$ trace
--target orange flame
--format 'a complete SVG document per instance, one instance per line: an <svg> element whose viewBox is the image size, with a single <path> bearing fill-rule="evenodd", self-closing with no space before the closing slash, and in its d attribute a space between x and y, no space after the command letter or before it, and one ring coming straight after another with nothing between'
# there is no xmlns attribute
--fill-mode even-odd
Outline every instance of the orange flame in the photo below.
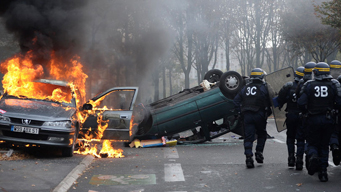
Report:
<svg viewBox="0 0 341 192"><path fill-rule="evenodd" d="M77 85L80 94L77 99L78 104L85 101L85 83L87 76L82 70L82 64L78 61L80 57L76 56L67 63L58 62L53 51L51 54L51 59L47 65L47 70L49 70L49 74L45 74L43 66L39 64L33 64L33 54L31 50L24 55L19 54L1 63L0 69L3 74L5 74L2 81L4 92L18 97L23 96L30 98L43 99L48 99L57 101L70 102L72 96L65 94L65 91L52 85L40 84L34 82L35 80L44 78L67 81ZM71 86L75 89L75 86Z"/></svg>
<svg viewBox="0 0 341 192"><path fill-rule="evenodd" d="M133 114L130 121L129 132L129 136L131 137L133 133L133 129L137 126L138 126L138 123L134 123L134 119L135 117Z"/></svg>
<svg viewBox="0 0 341 192"><path fill-rule="evenodd" d="M123 153L122 155L123 150L121 149L115 149L111 146L112 142L108 140L104 140L102 144L102 148L100 152L97 151L98 144L92 145L88 143L95 142L101 142L101 139L105 130L108 126L108 121L103 121L101 117L102 117L103 110L96 113L98 118L97 121L98 127L96 132L92 134L88 134L92 131L88 129L88 133L84 135L83 142L84 140L84 144L80 146L80 148L76 151L74 153L85 155L89 154L94 156L98 158L106 157L117 158L124 157ZM85 114L87 116L92 113L95 113L95 110L89 110L89 112Z"/></svg>

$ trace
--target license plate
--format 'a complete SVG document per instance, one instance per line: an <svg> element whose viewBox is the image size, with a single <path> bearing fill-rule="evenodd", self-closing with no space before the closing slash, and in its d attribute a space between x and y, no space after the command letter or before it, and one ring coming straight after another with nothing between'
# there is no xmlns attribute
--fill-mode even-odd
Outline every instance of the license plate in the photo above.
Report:
<svg viewBox="0 0 341 192"><path fill-rule="evenodd" d="M11 131L16 132L22 132L32 134L39 134L39 129L37 128L24 127L20 126L12 126L11 129Z"/></svg>

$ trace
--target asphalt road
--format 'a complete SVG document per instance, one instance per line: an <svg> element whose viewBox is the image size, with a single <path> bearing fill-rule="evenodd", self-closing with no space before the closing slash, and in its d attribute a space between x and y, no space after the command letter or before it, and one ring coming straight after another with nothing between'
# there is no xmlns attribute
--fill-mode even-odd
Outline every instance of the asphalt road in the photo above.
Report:
<svg viewBox="0 0 341 192"><path fill-rule="evenodd" d="M106 158L100 159L77 155L71 158L63 158L54 153L43 151L37 152L33 159L27 159L12 161L0 161L0 191L56 191L95 192L110 191L121 192L154 191L173 192L185 191L189 192L196 191L301 191L339 191L341 184L341 166L334 166L331 158L328 170L330 182L322 183L318 180L317 173L313 176L308 175L306 169L298 171L287 167L287 154L285 142L285 132L278 133L274 127L274 121L270 119L268 125L268 133L276 138L267 140L264 152L264 164L255 164L255 169L245 169L245 158L243 154L243 140L238 139L238 135L229 133L213 141L195 145L177 145L173 147L138 148L123 148L125 157L117 159ZM90 159L87 165L83 164L86 158Z"/></svg>
<svg viewBox="0 0 341 192"><path fill-rule="evenodd" d="M48 149L33 149L36 151L29 151L30 157L21 158L20 160L0 161L0 191L3 192L37 191L45 192L52 191L70 172L72 170L86 157L81 155L76 155L71 158L64 158L56 151Z"/></svg>
<svg viewBox="0 0 341 192"><path fill-rule="evenodd" d="M313 176L308 175L306 169L299 171L287 167L287 154L285 140L286 137L285 132L278 133L275 128L273 120L269 120L268 127L268 133L276 138L267 140L264 155L265 157L264 164L259 164L255 163L255 169L246 169L242 140L238 139L238 136L233 134L227 134L212 142L196 145L178 145L174 147L142 148L137 149L133 148L125 148L125 158L117 159L94 159L90 166L79 178L69 191L86 191L90 192L115 191L120 192L155 191L163 191L173 192L186 191L190 192L195 191L274 191L278 192L297 191L339 191L341 186L341 168L336 166L331 163L328 170L329 176L329 182L325 183L321 183L318 179L317 174Z"/></svg>

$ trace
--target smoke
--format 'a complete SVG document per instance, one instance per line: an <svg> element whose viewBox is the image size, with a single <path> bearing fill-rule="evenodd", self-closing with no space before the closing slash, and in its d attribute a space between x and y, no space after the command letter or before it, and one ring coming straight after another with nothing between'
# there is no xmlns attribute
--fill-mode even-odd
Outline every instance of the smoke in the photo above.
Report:
<svg viewBox="0 0 341 192"><path fill-rule="evenodd" d="M87 1L83 0L73 0L71 1L65 0L43 1L33 0L6 0L1 2L0 16L3 17L6 29L10 32L14 34L19 43L20 49L23 54L30 50L34 52L34 61L43 64L50 58L51 51L55 51L56 55L62 55L64 59L70 59L82 46L82 42L84 42L84 21L86 17L82 8L87 5Z"/></svg>
<svg viewBox="0 0 341 192"><path fill-rule="evenodd" d="M172 17L168 15L170 10L185 9L187 2L180 0L146 0L142 1L128 0L117 0L113 1L105 0L88 1L84 0L55 0L51 1L41 0L0 0L0 14L7 30L14 35L19 43L20 49L23 54L32 51L34 56L33 61L44 66L50 58L51 50L58 57L68 61L75 55L80 55L89 81L96 85L89 88L92 95L113 86L152 86L150 77L165 55L171 51L175 35L171 25ZM151 91L147 91L148 97Z"/></svg>

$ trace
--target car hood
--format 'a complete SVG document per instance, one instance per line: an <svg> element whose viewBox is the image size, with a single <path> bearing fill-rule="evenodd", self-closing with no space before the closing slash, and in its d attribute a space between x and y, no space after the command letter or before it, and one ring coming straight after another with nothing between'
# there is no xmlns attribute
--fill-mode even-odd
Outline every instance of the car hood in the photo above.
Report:
<svg viewBox="0 0 341 192"><path fill-rule="evenodd" d="M46 120L56 120L69 119L76 111L75 107L68 107L61 104L56 103L47 101L38 100L34 100L10 99L4 99L4 98L0 100L0 113L6 116L13 117L26 118Z"/></svg>

